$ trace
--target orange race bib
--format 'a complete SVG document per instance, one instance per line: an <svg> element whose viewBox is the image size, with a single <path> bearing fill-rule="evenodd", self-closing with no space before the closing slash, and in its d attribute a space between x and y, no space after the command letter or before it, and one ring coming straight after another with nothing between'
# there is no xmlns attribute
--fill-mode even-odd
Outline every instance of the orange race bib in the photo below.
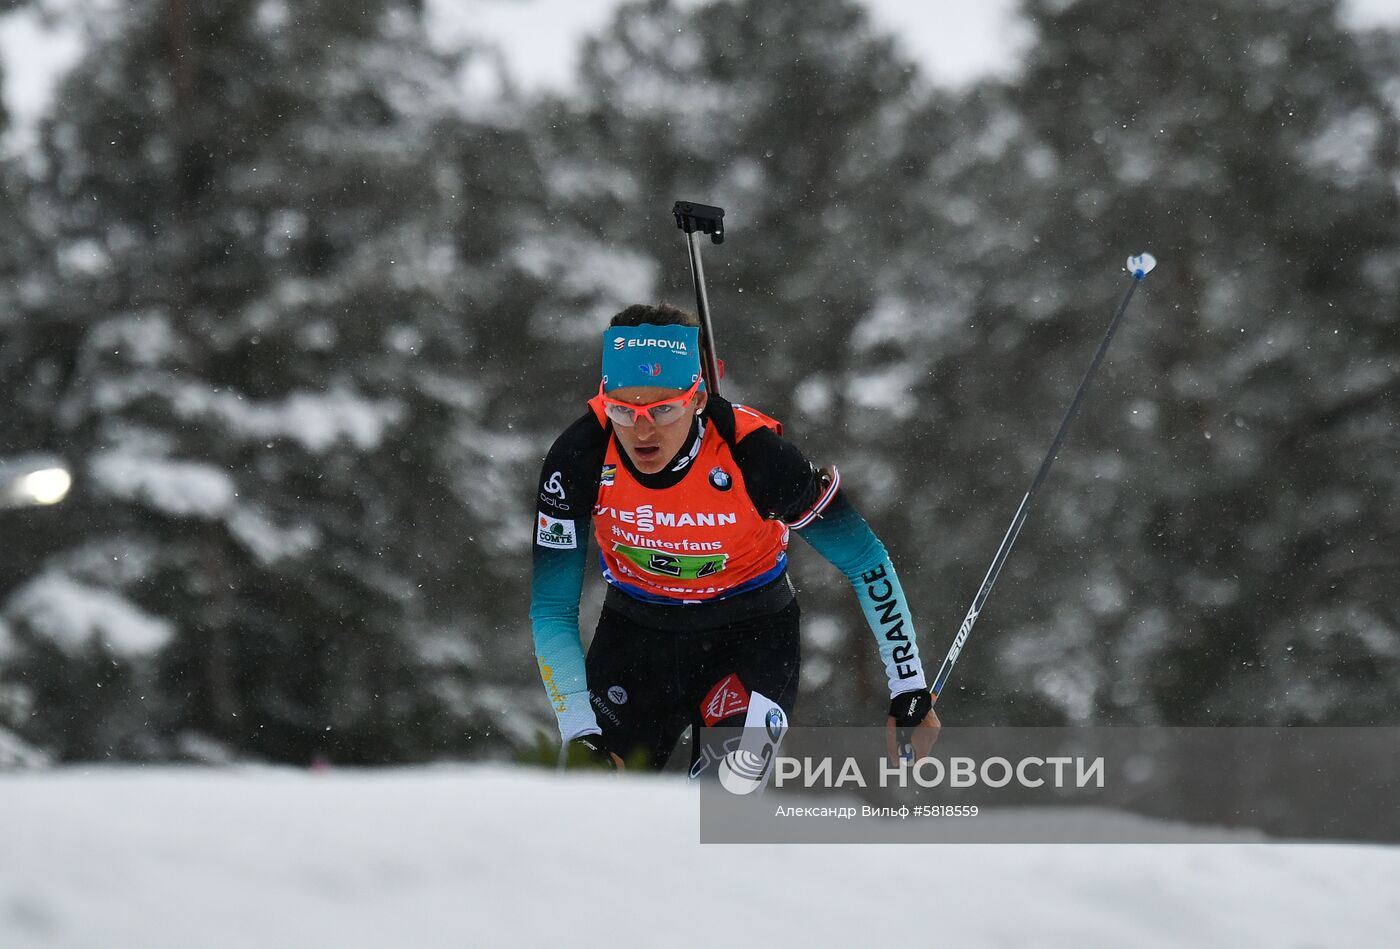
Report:
<svg viewBox="0 0 1400 949"><path fill-rule="evenodd" d="M609 441L599 479L599 491L592 515L605 580L639 600L669 604L714 600L756 589L780 577L786 566L789 531L784 523L764 518L750 500L742 474L725 439L708 423L698 452L680 482L665 489L647 488L636 480L618 456L621 450L614 438ZM749 409L745 434L762 424L776 422Z"/></svg>

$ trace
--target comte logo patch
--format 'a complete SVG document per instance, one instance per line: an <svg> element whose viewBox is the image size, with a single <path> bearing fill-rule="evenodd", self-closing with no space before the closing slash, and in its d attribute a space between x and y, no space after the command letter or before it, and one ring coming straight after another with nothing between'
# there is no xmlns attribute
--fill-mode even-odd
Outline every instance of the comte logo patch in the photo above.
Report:
<svg viewBox="0 0 1400 949"><path fill-rule="evenodd" d="M575 522L571 519L557 519L540 512L537 518L537 542L539 546L562 549L574 549L577 545Z"/></svg>

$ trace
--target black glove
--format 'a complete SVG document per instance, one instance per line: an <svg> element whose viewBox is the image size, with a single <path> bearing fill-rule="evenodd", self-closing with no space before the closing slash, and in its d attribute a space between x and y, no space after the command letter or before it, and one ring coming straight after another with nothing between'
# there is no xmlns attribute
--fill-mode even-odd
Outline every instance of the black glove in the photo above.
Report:
<svg viewBox="0 0 1400 949"><path fill-rule="evenodd" d="M616 770L616 764L605 743L602 734L588 734L576 737L570 741L566 755L565 766L568 769Z"/></svg>
<svg viewBox="0 0 1400 949"><path fill-rule="evenodd" d="M916 755L913 738L918 727L932 711L933 697L927 689L920 689L903 692L891 698L890 717L893 721L892 726L887 726L887 752L891 758L915 759ZM925 741L920 742L919 755L927 754L938 733L934 730L931 737L925 732Z"/></svg>
<svg viewBox="0 0 1400 949"><path fill-rule="evenodd" d="M932 695L927 689L921 689L900 693L892 698L889 715L895 719L896 726L900 728L911 728L921 723L933 707Z"/></svg>

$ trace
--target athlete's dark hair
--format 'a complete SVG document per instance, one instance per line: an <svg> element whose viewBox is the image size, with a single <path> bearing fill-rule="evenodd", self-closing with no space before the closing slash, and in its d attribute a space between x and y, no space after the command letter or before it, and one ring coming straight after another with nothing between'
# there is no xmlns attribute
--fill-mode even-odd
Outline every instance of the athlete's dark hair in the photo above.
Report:
<svg viewBox="0 0 1400 949"><path fill-rule="evenodd" d="M635 304L624 309L612 317L609 325L613 327L622 326L632 327L645 324L656 325L678 325L700 327L698 315L666 303L660 303L655 305Z"/></svg>

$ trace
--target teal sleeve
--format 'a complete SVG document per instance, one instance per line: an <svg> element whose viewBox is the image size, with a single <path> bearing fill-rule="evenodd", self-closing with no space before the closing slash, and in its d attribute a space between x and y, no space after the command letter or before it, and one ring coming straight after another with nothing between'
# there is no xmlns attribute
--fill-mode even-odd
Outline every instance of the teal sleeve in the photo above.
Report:
<svg viewBox="0 0 1400 949"><path fill-rule="evenodd" d="M845 575L855 591L868 625L875 638L886 669L891 696L917 689L928 689L919 655L915 628L905 595L893 565L883 545L864 519L841 491L837 492L819 515L797 530L798 534Z"/></svg>
<svg viewBox="0 0 1400 949"><path fill-rule="evenodd" d="M602 732L591 709L585 670L585 661L579 630L579 606L586 563L586 533L581 531L574 548L552 549L534 544L530 615L536 657L549 700L555 711L561 738L566 741L583 734Z"/></svg>

